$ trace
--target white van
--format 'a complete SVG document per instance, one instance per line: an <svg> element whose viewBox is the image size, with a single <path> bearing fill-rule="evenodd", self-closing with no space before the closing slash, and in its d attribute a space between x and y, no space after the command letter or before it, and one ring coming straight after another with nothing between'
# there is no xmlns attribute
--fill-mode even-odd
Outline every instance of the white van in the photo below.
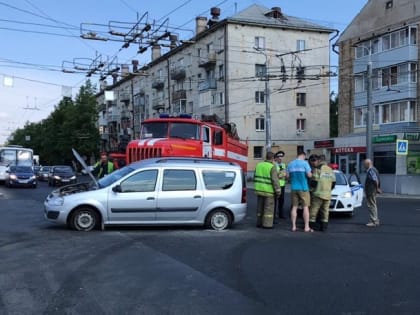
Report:
<svg viewBox="0 0 420 315"><path fill-rule="evenodd" d="M205 225L216 230L222 230L228 228L234 223L241 221L246 216L246 186L244 174L240 166L235 163L216 160L196 158L154 158L133 163L115 171L98 181L92 176L92 181L65 186L55 190L47 197L44 203L46 220L62 224L67 224L70 228L81 231L88 231L96 228L115 225L176 225L180 224L195 225Z"/></svg>

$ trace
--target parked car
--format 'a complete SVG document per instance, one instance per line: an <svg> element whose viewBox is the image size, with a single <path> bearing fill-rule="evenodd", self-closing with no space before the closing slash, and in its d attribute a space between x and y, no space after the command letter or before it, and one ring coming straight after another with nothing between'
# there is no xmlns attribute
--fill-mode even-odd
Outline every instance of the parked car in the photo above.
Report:
<svg viewBox="0 0 420 315"><path fill-rule="evenodd" d="M51 186L57 186L65 184L65 185L69 184L73 184L77 182L77 178L75 173L72 167L71 166L63 165L58 165L56 166L51 166L49 172L48 181L48 185Z"/></svg>
<svg viewBox="0 0 420 315"><path fill-rule="evenodd" d="M245 178L240 166L234 163L207 159L181 158L154 158L133 163L117 170L98 181L90 174L92 181L70 185L54 190L44 201L46 219L55 223L66 224L73 229L81 231L87 231L100 227L115 225L174 225L178 224L199 225L205 225L216 230L222 230L228 228L234 223L241 221L246 216L246 187Z"/></svg>
<svg viewBox="0 0 420 315"><path fill-rule="evenodd" d="M49 166L42 166L38 173L38 180L41 181L48 181L49 173L51 167Z"/></svg>
<svg viewBox="0 0 420 315"><path fill-rule="evenodd" d="M33 167L34 173L37 178L38 178L40 169L41 169L41 166L37 165L36 165L34 166Z"/></svg>
<svg viewBox="0 0 420 315"><path fill-rule="evenodd" d="M330 206L330 212L345 212L352 216L356 207L361 207L364 193L363 186L357 174L352 174L348 180L344 173L338 170L334 170L336 178L336 184L332 192L332 196Z"/></svg>
<svg viewBox="0 0 420 315"><path fill-rule="evenodd" d="M32 166L20 166L12 165L7 168L6 171L5 185L8 187L12 187L23 186L35 188L37 187L37 180Z"/></svg>

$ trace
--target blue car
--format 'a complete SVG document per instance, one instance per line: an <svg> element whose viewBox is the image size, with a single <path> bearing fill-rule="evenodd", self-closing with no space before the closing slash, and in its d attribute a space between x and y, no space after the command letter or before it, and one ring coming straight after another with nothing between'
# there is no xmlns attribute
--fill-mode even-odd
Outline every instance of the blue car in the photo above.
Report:
<svg viewBox="0 0 420 315"><path fill-rule="evenodd" d="M5 184L8 187L17 187L19 186L37 188L37 179L33 169L31 166L9 166L6 171L6 175Z"/></svg>

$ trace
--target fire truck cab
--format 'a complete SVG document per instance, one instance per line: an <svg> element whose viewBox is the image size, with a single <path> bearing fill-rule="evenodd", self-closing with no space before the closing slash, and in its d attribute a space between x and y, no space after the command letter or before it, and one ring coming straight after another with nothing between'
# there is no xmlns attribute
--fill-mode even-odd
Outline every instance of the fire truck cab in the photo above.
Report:
<svg viewBox="0 0 420 315"><path fill-rule="evenodd" d="M200 119L193 118L189 115L181 115L178 117L172 117L168 115L162 115L158 118L148 119L143 122L141 128L140 139L133 140L128 144L126 152L127 163L155 157L202 157L229 161L238 163L246 173L247 169L247 165L248 145L240 141L234 124L221 123L216 115L204 116Z"/></svg>

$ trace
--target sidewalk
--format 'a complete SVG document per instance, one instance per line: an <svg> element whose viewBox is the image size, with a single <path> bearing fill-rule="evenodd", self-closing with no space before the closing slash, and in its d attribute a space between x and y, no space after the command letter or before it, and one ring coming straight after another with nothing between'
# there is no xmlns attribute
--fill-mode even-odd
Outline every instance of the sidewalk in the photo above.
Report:
<svg viewBox="0 0 420 315"><path fill-rule="evenodd" d="M393 198L412 199L420 199L420 195L412 195L396 194L385 192L387 193L383 193L376 196L379 198ZM250 181L247 181L246 185L248 189L254 190L254 182ZM290 193L290 185L286 185L285 190L286 193Z"/></svg>

